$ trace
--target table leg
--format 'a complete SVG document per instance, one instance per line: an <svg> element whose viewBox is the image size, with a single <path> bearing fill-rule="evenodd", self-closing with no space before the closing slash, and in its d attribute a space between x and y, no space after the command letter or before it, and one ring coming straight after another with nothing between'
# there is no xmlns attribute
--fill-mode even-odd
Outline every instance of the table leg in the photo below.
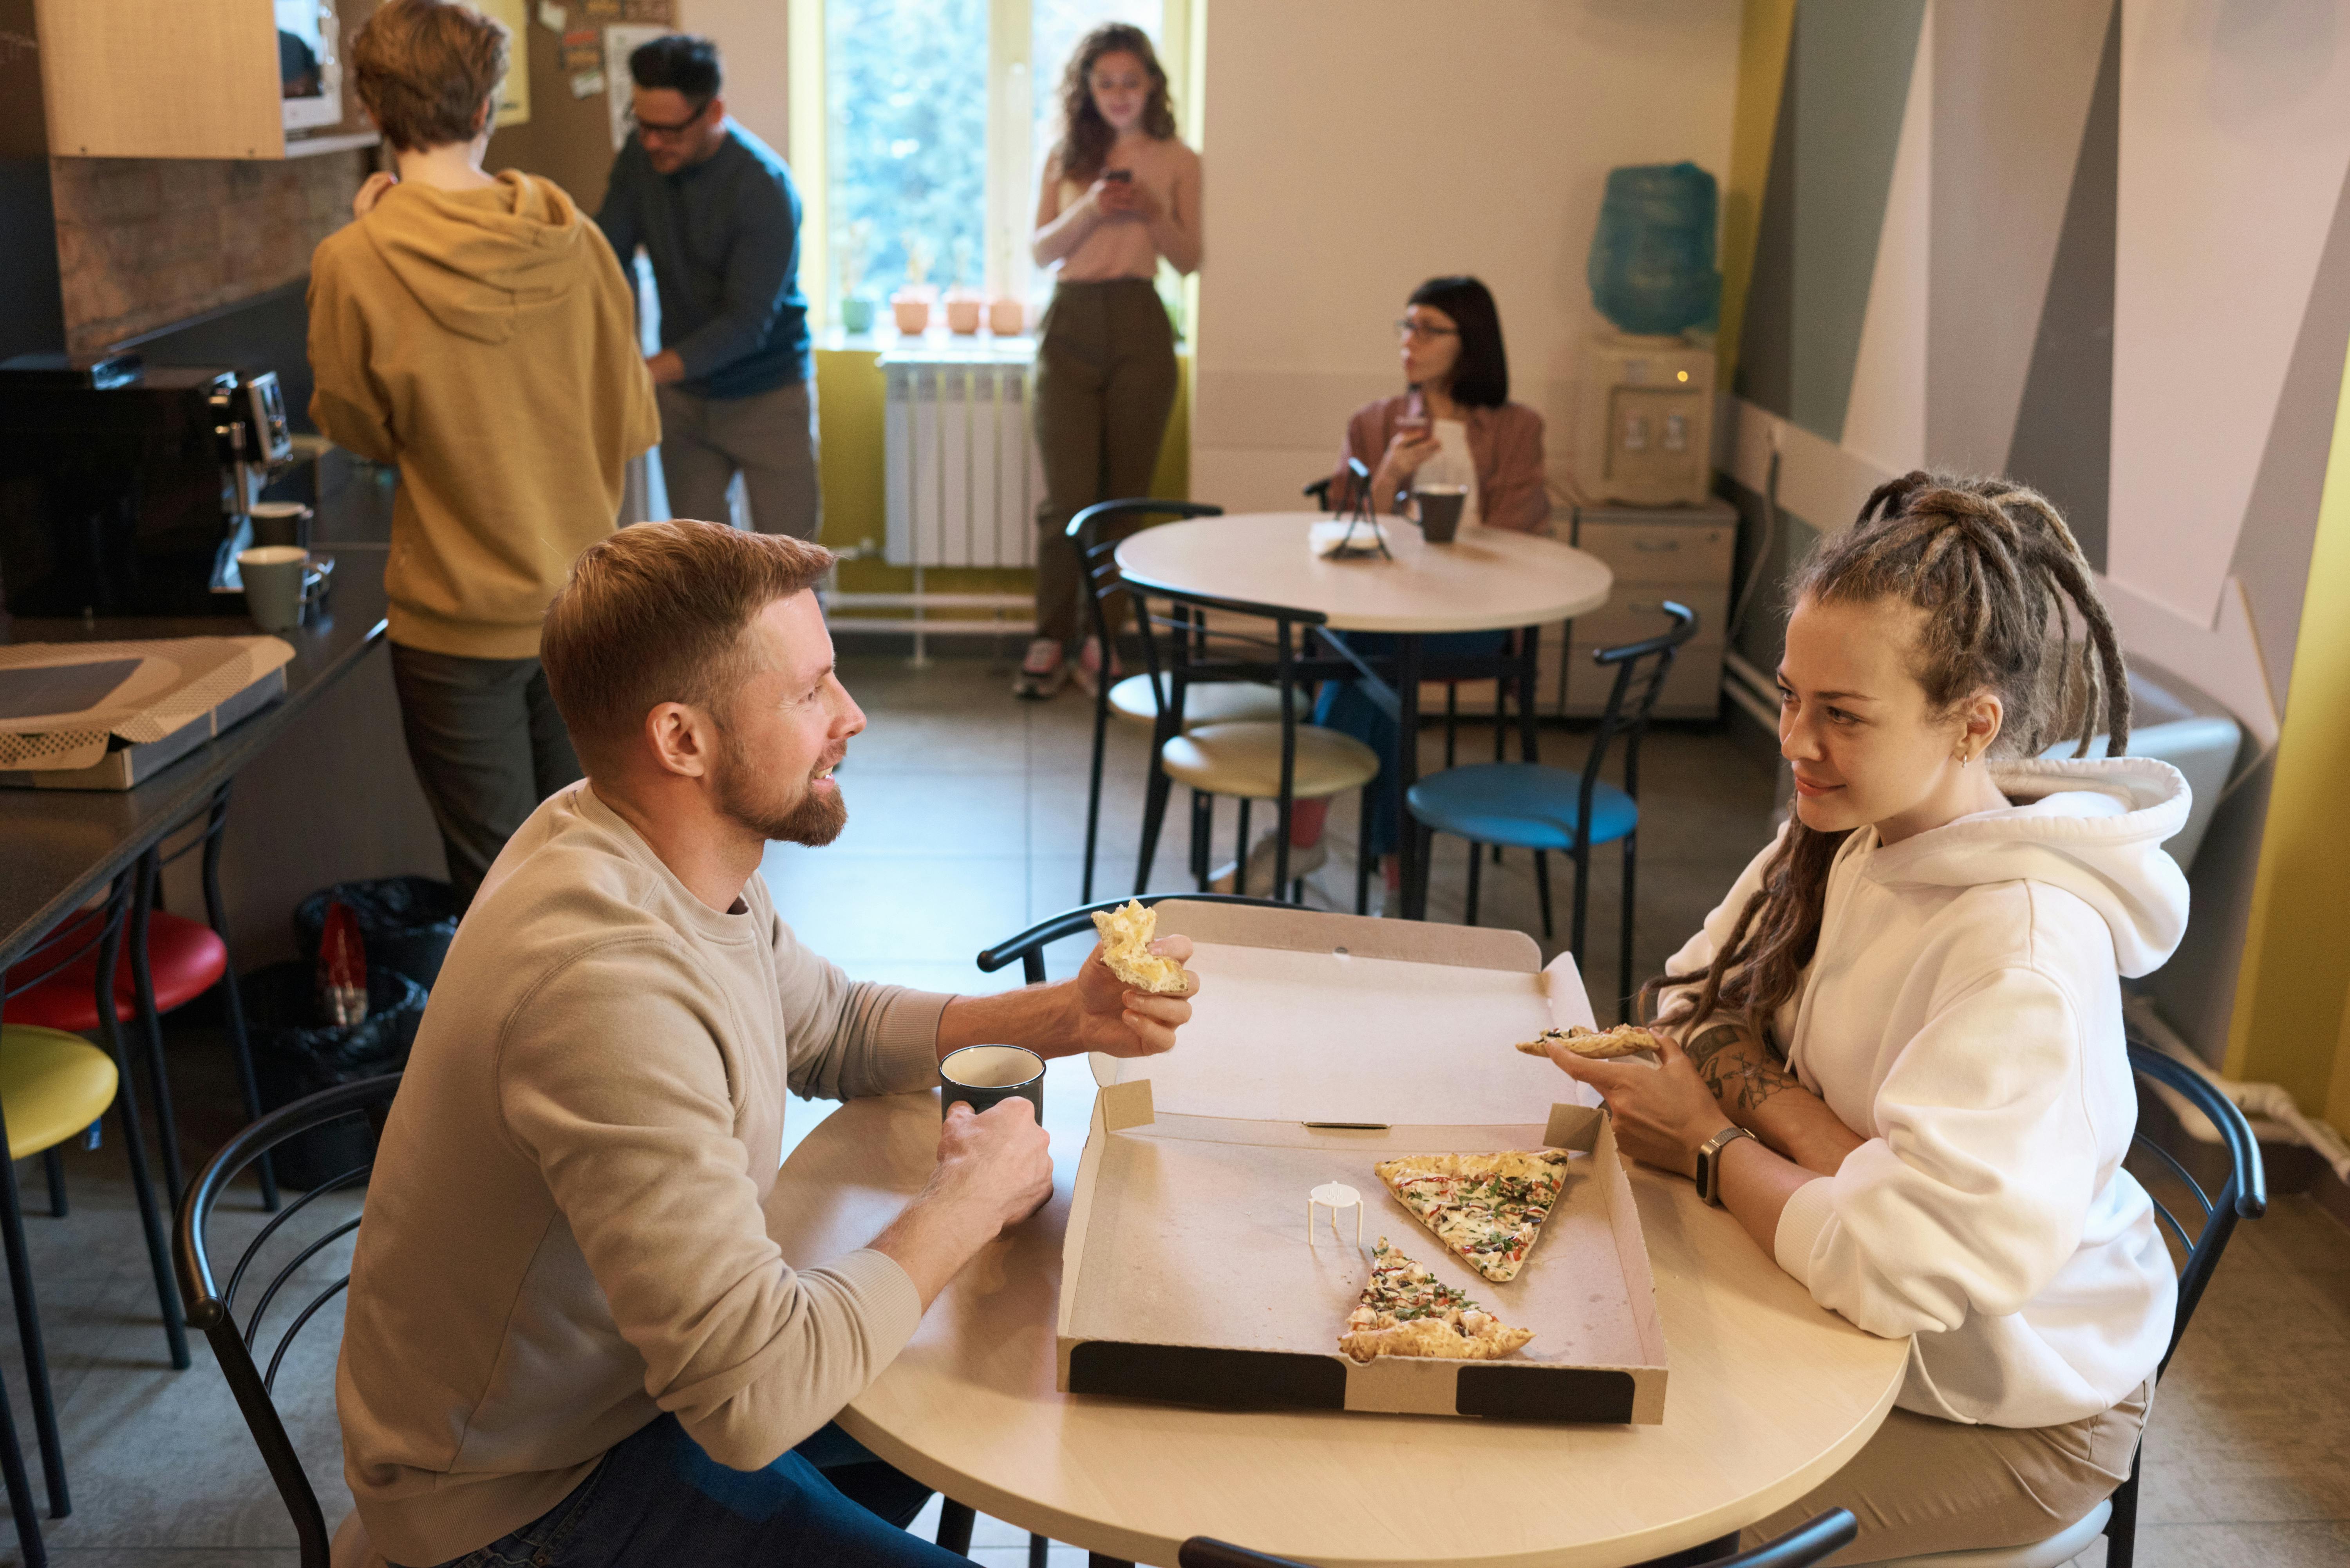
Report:
<svg viewBox="0 0 2350 1568"><path fill-rule="evenodd" d="M1537 649L1540 628L1528 626L1520 632L1521 670L1518 678L1518 691L1523 739L1523 758L1527 763L1539 762L1536 708L1539 698Z"/></svg>
<svg viewBox="0 0 2350 1568"><path fill-rule="evenodd" d="M1401 857L1401 898L1405 918L1424 920L1426 912L1426 878L1419 852L1419 832L1408 805L1408 794L1418 779L1419 706L1420 654L1420 637L1407 632L1397 637L1398 745L1397 750L1396 809L1398 815L1398 851Z"/></svg>

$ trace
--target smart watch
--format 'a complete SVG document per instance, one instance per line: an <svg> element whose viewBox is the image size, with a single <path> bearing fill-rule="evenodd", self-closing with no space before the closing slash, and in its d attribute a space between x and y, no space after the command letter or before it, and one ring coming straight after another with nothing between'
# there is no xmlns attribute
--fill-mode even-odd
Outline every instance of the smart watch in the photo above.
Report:
<svg viewBox="0 0 2350 1568"><path fill-rule="evenodd" d="M1694 1179L1698 1194L1706 1204L1719 1208L1722 1206L1720 1191L1721 1153L1730 1144L1741 1138L1753 1138L1755 1135L1747 1129L1734 1125L1724 1128L1708 1139L1696 1150Z"/></svg>

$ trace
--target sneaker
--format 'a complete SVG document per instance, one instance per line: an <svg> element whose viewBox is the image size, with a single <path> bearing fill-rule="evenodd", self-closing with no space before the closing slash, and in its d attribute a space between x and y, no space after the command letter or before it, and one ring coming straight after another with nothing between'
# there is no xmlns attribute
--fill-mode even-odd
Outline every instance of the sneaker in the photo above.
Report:
<svg viewBox="0 0 2350 1568"><path fill-rule="evenodd" d="M1013 688L1015 697L1026 700L1039 701L1050 699L1060 690L1067 676L1067 666L1061 643L1052 639L1039 638L1030 643L1020 670L1014 675Z"/></svg>
<svg viewBox="0 0 2350 1568"><path fill-rule="evenodd" d="M1275 890L1271 884L1274 870L1276 836L1270 833L1259 838L1251 849L1244 878L1236 863L1227 863L1211 881L1211 891L1221 893L1242 891L1252 897L1285 898L1286 889ZM1322 841L1307 846L1291 846L1287 872L1294 882L1321 868L1327 859L1327 849Z"/></svg>
<svg viewBox="0 0 2350 1568"><path fill-rule="evenodd" d="M1070 675L1089 698L1098 696L1103 678L1103 662L1100 644L1097 639L1088 638L1082 648L1078 658L1070 670ZM1114 685L1122 676L1123 672L1113 652L1108 665L1107 680Z"/></svg>

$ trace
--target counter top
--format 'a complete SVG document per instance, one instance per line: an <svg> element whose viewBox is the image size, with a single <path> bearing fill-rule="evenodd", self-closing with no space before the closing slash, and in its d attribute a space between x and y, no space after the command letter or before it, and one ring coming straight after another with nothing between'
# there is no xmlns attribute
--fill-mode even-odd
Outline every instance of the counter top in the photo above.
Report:
<svg viewBox="0 0 2350 1568"><path fill-rule="evenodd" d="M328 609L311 624L282 635L296 652L285 670L287 689L282 698L128 792L82 792L0 788L0 971L19 959L55 925L97 894L160 836L205 807L213 794L382 640L387 628L380 556L362 550L341 556ZM252 624L241 617L0 620L0 641L20 644L248 634Z"/></svg>

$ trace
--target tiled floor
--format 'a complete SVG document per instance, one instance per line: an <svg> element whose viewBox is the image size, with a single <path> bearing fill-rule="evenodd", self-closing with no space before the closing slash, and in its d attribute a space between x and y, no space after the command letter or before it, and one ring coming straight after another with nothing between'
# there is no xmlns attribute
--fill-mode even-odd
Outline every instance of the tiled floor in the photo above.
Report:
<svg viewBox="0 0 2350 1568"><path fill-rule="evenodd" d="M977 659L945 659L920 672L889 657L849 655L843 669L873 719L843 772L851 825L827 850L775 849L765 868L781 909L810 941L858 975L961 990L1017 983L1016 969L983 978L972 963L977 950L1077 901L1090 711L1075 692L1045 706L1014 702L1005 669ZM199 1338L189 1372L168 1370L151 1278L111 1122L104 1149L68 1155L74 1210L64 1221L47 1217L36 1161L19 1167L31 1212L26 1221L76 1503L71 1518L44 1523L55 1557L71 1568L183 1568L295 1564L292 1532L214 1363ZM2288 1199L2239 1233L2158 1399L2147 1446L2140 1563L2154 1568L2312 1568L2350 1561L2350 1233L2304 1199ZM1674 732L1655 735L1646 760L1636 973L1652 972L1694 925L1770 829L1771 774L1720 734ZM282 1405L332 1521L344 1511L330 1386L338 1310L330 1305L305 1333L281 1375ZM192 1159L218 1144L238 1121L218 1040L194 1029L175 1033L173 1062ZM1099 893L1130 887L1144 760L1139 735L1114 728ZM1617 856L1596 856L1587 975L1603 993L1616 964ZM1534 929L1531 872L1522 856L1485 870L1485 919ZM1352 806L1342 804L1333 825L1337 854L1312 884L1326 904L1352 907ZM13 1324L0 1324L0 1367L30 1457L31 1424ZM1026 1561L1024 1532L983 1518L972 1555L1007 1568ZM1463 852L1451 845L1439 857L1431 913L1459 918ZM248 1193L224 1213L218 1246L258 1228ZM1183 886L1180 834L1163 846L1154 887ZM1546 759L1576 763L1581 736L1544 734ZM803 1137L822 1107L795 1102L792 1130ZM1084 947L1072 941L1052 954L1055 974L1075 966ZM1474 728L1461 738L1467 757L1491 743ZM1426 763L1440 763L1440 735L1424 736ZM1083 1562L1082 1552L1055 1547L1055 1568ZM1217 842L1228 856L1233 824L1224 816ZM327 1277L329 1251L305 1272Z"/></svg>

